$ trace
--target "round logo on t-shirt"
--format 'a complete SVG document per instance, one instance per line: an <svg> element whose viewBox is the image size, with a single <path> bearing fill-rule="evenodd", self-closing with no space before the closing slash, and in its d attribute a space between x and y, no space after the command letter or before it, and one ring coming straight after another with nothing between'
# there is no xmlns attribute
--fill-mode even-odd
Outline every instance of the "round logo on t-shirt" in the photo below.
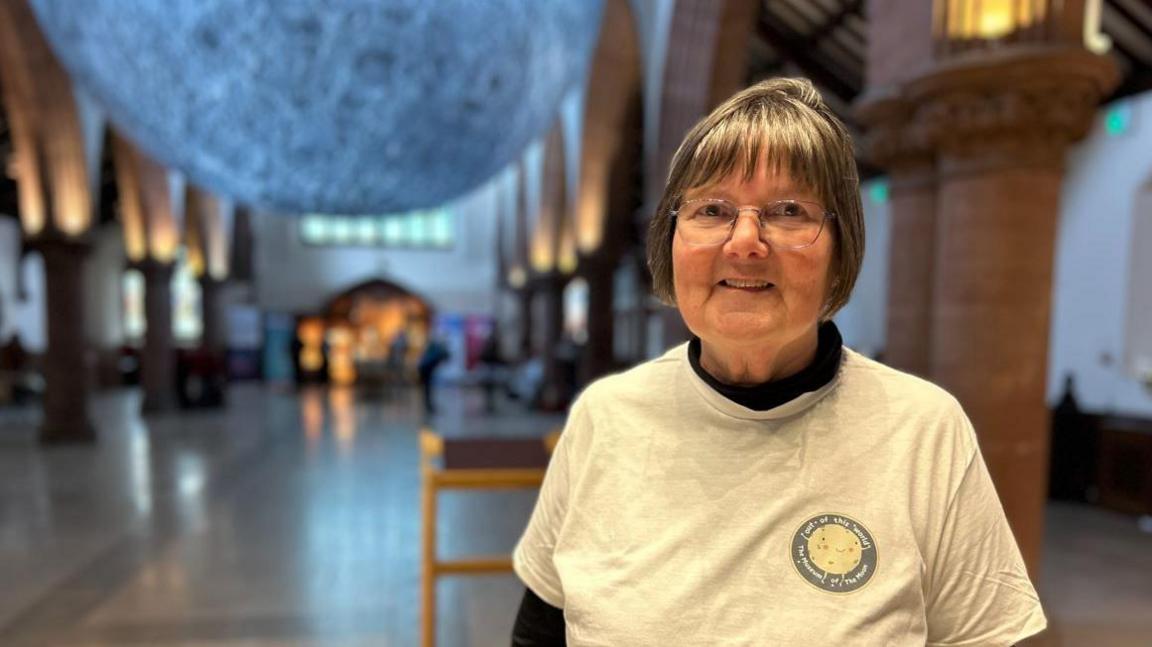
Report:
<svg viewBox="0 0 1152 647"><path fill-rule="evenodd" d="M860 589L870 581L877 569L877 551L873 536L861 523L845 515L829 513L815 516L804 522L794 535L790 549L790 557L799 575L812 585L825 591L835 593L848 593Z"/></svg>

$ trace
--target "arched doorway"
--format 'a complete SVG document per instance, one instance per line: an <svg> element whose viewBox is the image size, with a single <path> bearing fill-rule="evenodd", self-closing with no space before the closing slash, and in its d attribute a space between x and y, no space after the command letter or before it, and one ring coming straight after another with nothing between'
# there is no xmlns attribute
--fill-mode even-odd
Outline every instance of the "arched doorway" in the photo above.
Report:
<svg viewBox="0 0 1152 647"><path fill-rule="evenodd" d="M380 385L411 379L411 372L427 340L434 310L425 299L395 283L381 279L373 279L356 285L332 297L318 312L298 317L293 361L298 382L322 382L340 385Z"/></svg>

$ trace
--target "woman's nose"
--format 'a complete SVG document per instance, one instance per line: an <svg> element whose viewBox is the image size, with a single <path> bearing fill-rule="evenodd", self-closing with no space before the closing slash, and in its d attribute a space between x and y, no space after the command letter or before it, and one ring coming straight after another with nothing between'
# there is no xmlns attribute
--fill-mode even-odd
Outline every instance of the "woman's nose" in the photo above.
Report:
<svg viewBox="0 0 1152 647"><path fill-rule="evenodd" d="M762 238L763 233L760 225L759 214L754 211L741 211L733 224L733 228L726 246L730 252L743 256L765 255L767 251L767 245Z"/></svg>

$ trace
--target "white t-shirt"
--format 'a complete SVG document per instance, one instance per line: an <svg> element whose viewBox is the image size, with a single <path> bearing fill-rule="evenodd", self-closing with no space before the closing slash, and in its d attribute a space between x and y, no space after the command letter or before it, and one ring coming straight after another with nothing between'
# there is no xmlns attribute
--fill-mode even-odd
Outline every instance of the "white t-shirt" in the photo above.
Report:
<svg viewBox="0 0 1152 647"><path fill-rule="evenodd" d="M574 404L528 526L514 553L515 570L528 587L548 603L564 610L569 645L623 647L697 645L1008 645L1043 630L1047 624L967 419L957 401L938 387L870 360L845 347L839 376L826 386L766 412L752 411L719 395L694 373L683 344L657 359L590 385Z"/></svg>

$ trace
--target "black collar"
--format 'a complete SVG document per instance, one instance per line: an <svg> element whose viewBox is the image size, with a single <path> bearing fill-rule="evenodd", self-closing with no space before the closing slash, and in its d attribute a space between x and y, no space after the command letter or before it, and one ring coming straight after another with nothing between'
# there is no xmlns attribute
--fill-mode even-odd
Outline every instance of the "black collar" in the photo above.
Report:
<svg viewBox="0 0 1152 647"><path fill-rule="evenodd" d="M843 338L834 323L828 320L820 326L818 332L818 346L815 358L811 364L796 374L779 380L748 386L739 386L722 383L702 368L700 363L701 343L699 337L693 337L689 344L688 353L691 366L698 376L716 391L730 400L749 409L760 411L772 409L788 402L805 393L815 391L828 384L836 375L841 362Z"/></svg>

